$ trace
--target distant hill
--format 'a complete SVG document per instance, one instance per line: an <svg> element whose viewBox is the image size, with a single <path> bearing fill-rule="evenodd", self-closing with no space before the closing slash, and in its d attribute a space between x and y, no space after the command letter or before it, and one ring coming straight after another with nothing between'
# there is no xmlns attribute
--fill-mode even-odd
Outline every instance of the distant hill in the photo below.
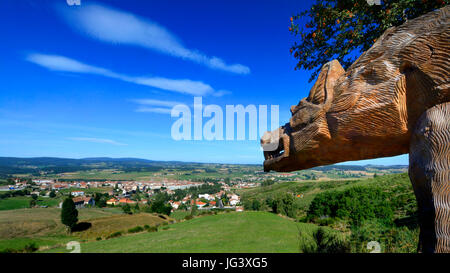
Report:
<svg viewBox="0 0 450 273"><path fill-rule="evenodd" d="M312 170L323 171L337 170L348 171L365 171L371 169L379 170L398 169L407 169L409 165L372 165L368 164L370 165L331 165L323 166L312 168Z"/></svg>
<svg viewBox="0 0 450 273"><path fill-rule="evenodd" d="M62 158L46 157L26 158L4 157L0 157L0 175L4 176L10 174L22 174L26 173L37 174L44 172L58 173L79 171L95 169L120 169L126 171L130 171L134 170L139 171L157 171L165 167L178 164L175 162L159 162L150 160L133 158L108 158L104 157L100 158L90 158L76 159Z"/></svg>
<svg viewBox="0 0 450 273"><path fill-rule="evenodd" d="M204 168L211 165L228 166L232 165L236 166L240 164L226 164L204 163L173 161L158 161L136 158L119 158L99 157L76 159L67 158L45 157L24 158L10 157L0 157L0 177L4 177L13 174L31 174L35 175L42 172L53 173L73 172L86 170L99 169L116 169L126 171L158 171L167 168ZM408 167L404 165L385 166L367 165L363 166L355 165L330 165L313 168L313 170L324 171L336 170L349 171L358 171L392 169L404 169ZM251 165L245 164L245 166L252 166L256 169L262 169L261 165Z"/></svg>

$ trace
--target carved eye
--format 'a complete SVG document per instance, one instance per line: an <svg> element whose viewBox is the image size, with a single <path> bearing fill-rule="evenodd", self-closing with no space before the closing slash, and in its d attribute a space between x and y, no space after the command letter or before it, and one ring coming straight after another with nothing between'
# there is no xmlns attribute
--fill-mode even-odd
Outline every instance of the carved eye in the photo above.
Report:
<svg viewBox="0 0 450 273"><path fill-rule="evenodd" d="M305 99L303 99L296 107L295 111L292 116L289 123L292 128L297 130L305 126L316 118L321 110L322 110L322 106L310 102Z"/></svg>

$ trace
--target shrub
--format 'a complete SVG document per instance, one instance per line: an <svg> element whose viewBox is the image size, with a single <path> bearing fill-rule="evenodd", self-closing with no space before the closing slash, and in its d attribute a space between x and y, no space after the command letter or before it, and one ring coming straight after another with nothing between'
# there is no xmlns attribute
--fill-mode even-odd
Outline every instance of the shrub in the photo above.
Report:
<svg viewBox="0 0 450 273"><path fill-rule="evenodd" d="M122 232L120 231L116 231L118 232L115 232L111 234L107 237L107 239L114 238L122 236Z"/></svg>
<svg viewBox="0 0 450 273"><path fill-rule="evenodd" d="M136 233L144 231L144 228L140 226L135 226L137 227L131 228L127 231L129 232L127 233Z"/></svg>
<svg viewBox="0 0 450 273"><path fill-rule="evenodd" d="M102 237L97 237L96 239L97 241L101 241L102 239Z"/></svg>
<svg viewBox="0 0 450 273"><path fill-rule="evenodd" d="M8 248L1 250L0 249L0 253L31 253L36 251L39 249L37 245L34 242L26 244L23 248L18 249Z"/></svg>
<svg viewBox="0 0 450 273"><path fill-rule="evenodd" d="M0 253L20 253L20 251L16 249L10 248L5 248L7 249L0 250Z"/></svg>
<svg viewBox="0 0 450 273"><path fill-rule="evenodd" d="M350 243L345 240L342 236L340 236L333 231L328 231L323 228L319 228L314 232L313 237L317 247L315 252L322 253L349 253L351 249Z"/></svg>
<svg viewBox="0 0 450 273"><path fill-rule="evenodd" d="M380 220L363 221L359 226L354 226L351 231L352 252L360 253L363 252L370 252L366 245L371 241L375 241L380 244L382 252L386 252L390 253L394 252L399 253L415 253L417 250L419 230L417 226L413 227L404 226L398 227L394 226L386 226L384 222Z"/></svg>
<svg viewBox="0 0 450 273"><path fill-rule="evenodd" d="M159 229L155 226L151 226L150 228L149 226L148 232L157 232L158 230Z"/></svg>
<svg viewBox="0 0 450 273"><path fill-rule="evenodd" d="M124 204L126 205L122 206L122 209L125 214L132 214L131 208L129 204Z"/></svg>
<svg viewBox="0 0 450 273"><path fill-rule="evenodd" d="M327 230L321 227L320 226L313 234L312 238L305 233L299 230L299 246L300 252L305 253L349 253L351 249L350 243L341 235L340 235L334 231Z"/></svg>
<svg viewBox="0 0 450 273"><path fill-rule="evenodd" d="M187 215L183 218L186 220L190 220L193 219L193 216L191 215Z"/></svg>
<svg viewBox="0 0 450 273"><path fill-rule="evenodd" d="M148 230L150 227L150 226L146 224L145 226L144 224L144 229Z"/></svg>
<svg viewBox="0 0 450 273"><path fill-rule="evenodd" d="M300 253L315 253L317 247L314 241L313 242L313 238L304 232L300 230L298 235L299 237L299 247Z"/></svg>
<svg viewBox="0 0 450 273"><path fill-rule="evenodd" d="M30 253L34 252L38 250L38 246L33 242L34 243L29 243L25 246L23 250L24 250L25 253Z"/></svg>
<svg viewBox="0 0 450 273"><path fill-rule="evenodd" d="M315 220L315 224L316 223L320 226L328 226L332 225L335 221L335 218L331 218L331 217L326 216L324 217L320 217L319 219Z"/></svg>

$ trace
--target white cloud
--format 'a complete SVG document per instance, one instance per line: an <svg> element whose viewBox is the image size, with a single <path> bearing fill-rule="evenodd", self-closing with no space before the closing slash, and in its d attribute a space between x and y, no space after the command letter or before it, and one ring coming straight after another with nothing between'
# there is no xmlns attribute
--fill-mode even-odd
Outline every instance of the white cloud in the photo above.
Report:
<svg viewBox="0 0 450 273"><path fill-rule="evenodd" d="M136 112L147 112L163 114L170 114L171 112L171 108L153 107L139 107L140 108L136 109Z"/></svg>
<svg viewBox="0 0 450 273"><path fill-rule="evenodd" d="M127 12L115 9L99 4L83 4L80 8L69 9L66 7L57 9L68 24L82 33L101 41L119 44L128 44L143 47L176 57L188 60L205 65L211 68L239 74L250 74L250 68L241 64L226 64L224 60L214 56L210 57L197 50L186 48L178 38L164 27L152 21Z"/></svg>
<svg viewBox="0 0 450 273"><path fill-rule="evenodd" d="M194 81L186 79L174 80L165 78L157 77L141 77L139 78L134 78L132 81L137 84L145 85L165 90L173 91L183 93L187 93L193 95L200 96L208 94L212 94L216 91L209 85L199 81Z"/></svg>
<svg viewBox="0 0 450 273"><path fill-rule="evenodd" d="M134 99L130 101L132 101L139 104L144 105L162 106L167 107L172 107L176 105L183 104L185 103L174 101L170 101L151 99Z"/></svg>
<svg viewBox="0 0 450 273"><path fill-rule="evenodd" d="M220 97L226 95L231 94L231 91L225 90L220 90L215 92L211 95L218 97Z"/></svg>
<svg viewBox="0 0 450 273"><path fill-rule="evenodd" d="M36 54L31 54L26 57L27 61L37 64L51 70L57 71L61 71L77 73L81 73L96 74L111 77L119 78L121 76L106 69L85 64L73 59L68 58L63 56L55 55L50 55L35 53Z"/></svg>
<svg viewBox="0 0 450 273"><path fill-rule="evenodd" d="M78 73L94 74L129 82L136 84L158 88L164 90L198 96L210 95L221 96L225 94L221 91L216 92L211 86L200 81L195 81L187 79L171 79L160 77L133 77L113 72L107 69L90 65L63 56L34 53L27 56L26 60L51 70L56 71L60 71Z"/></svg>
<svg viewBox="0 0 450 273"><path fill-rule="evenodd" d="M171 112L172 107L182 104L184 105L184 103L175 101L170 101L151 99L134 99L130 101L132 101L140 105L135 111L138 112L146 112L164 114L170 114ZM150 106L158 106L156 107L148 107Z"/></svg>
<svg viewBox="0 0 450 273"><path fill-rule="evenodd" d="M77 141L82 141L86 142L99 143L116 145L120 146L129 145L112 140L108 139L96 138L78 137L71 137L70 140Z"/></svg>

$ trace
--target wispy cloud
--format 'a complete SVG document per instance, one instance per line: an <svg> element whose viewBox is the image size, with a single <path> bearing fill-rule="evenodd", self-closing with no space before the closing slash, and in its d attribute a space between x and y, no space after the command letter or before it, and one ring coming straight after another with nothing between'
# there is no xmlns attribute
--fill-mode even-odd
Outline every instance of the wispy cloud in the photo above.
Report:
<svg viewBox="0 0 450 273"><path fill-rule="evenodd" d="M126 75L117 73L107 69L87 64L81 62L64 56L34 53L29 55L25 58L28 61L54 71L60 71L76 73L82 73L99 75L124 81L136 84L158 88L164 90L198 96L203 96L207 95L220 96L227 94L227 91L221 90L216 91L209 85L200 81L195 81L187 79L171 79L160 77L133 77Z"/></svg>
<svg viewBox="0 0 450 273"><path fill-rule="evenodd" d="M136 112L143 112L143 113L147 112L163 114L169 114L171 113L171 109L170 108L152 107L140 107L136 109Z"/></svg>
<svg viewBox="0 0 450 273"><path fill-rule="evenodd" d="M163 106L168 107L172 107L179 104L184 104L183 102L173 101L160 100L152 99L133 99L130 101L132 101L139 104L144 105Z"/></svg>
<svg viewBox="0 0 450 273"><path fill-rule="evenodd" d="M143 47L176 57L188 60L205 65L211 68L239 74L250 74L250 68L241 64L227 64L221 58L208 56L198 50L186 48L180 40L180 39L164 27L148 19L140 17L130 13L103 5L97 4L84 4L79 8L74 9L58 8L57 10L69 25L82 33L99 40L107 42L133 45Z"/></svg>
<svg viewBox="0 0 450 273"><path fill-rule="evenodd" d="M184 104L185 103L174 101L170 101L151 99L134 99L130 101L137 103L137 104L141 105L134 111L139 112L147 112L163 114L170 114L171 112L171 108L175 106L176 105Z"/></svg>
<svg viewBox="0 0 450 273"><path fill-rule="evenodd" d="M129 145L127 144L121 143L113 140L100 138L96 138L78 137L71 137L67 139L69 139L75 141L81 141L94 143L98 143L116 145L120 146Z"/></svg>

